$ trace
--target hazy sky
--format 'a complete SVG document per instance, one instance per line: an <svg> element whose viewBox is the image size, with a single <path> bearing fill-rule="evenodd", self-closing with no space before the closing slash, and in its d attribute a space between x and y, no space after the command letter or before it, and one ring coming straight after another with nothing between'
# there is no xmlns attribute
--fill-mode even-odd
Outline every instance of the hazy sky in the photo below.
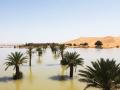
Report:
<svg viewBox="0 0 120 90"><path fill-rule="evenodd" d="M0 42L11 42L15 43L30 42L62 42L79 37L84 36L102 36L115 35L119 36L120 34L120 0L0 0Z"/></svg>

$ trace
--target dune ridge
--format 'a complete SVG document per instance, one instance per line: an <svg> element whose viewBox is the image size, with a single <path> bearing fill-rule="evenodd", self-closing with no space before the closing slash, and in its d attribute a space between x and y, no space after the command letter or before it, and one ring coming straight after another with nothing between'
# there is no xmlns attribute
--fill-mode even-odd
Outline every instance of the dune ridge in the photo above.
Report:
<svg viewBox="0 0 120 90"><path fill-rule="evenodd" d="M71 43L72 45L75 44L78 46L82 43L86 43L84 42L88 43L88 44L90 48L94 48L95 46L95 42L99 40L103 43L103 48L109 48L120 47L120 36L115 37L111 36L107 36L103 37L82 37L72 40L71 40L67 42L64 43L67 44Z"/></svg>

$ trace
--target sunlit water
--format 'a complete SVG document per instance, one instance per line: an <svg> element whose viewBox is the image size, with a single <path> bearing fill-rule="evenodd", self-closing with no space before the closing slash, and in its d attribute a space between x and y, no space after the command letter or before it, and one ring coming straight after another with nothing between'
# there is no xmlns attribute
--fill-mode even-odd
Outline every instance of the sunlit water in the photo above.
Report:
<svg viewBox="0 0 120 90"><path fill-rule="evenodd" d="M74 75L74 76L73 80L71 80L67 77L66 76L65 80L60 80L60 77L57 77L63 74L65 75L69 75L69 69L68 69L64 72L63 68L60 65L60 58L57 59L53 58L53 56L50 50L51 49L47 49L47 50L40 59L34 52L32 59L32 67L30 68L27 63L20 67L20 69L23 73L24 74L24 78L21 80L19 80L15 81L11 80L11 78L14 72L13 67L9 68L6 72L5 69L5 67L4 62L5 64L5 59L10 52L19 51L20 51L26 54L26 50L24 49L19 49L5 48L1 48L0 51L0 90L83 90L86 84L87 83L83 83L79 82L79 78L80 78L78 74L79 73L78 70L84 68L82 67L78 67L77 71ZM120 62L120 49L115 49L117 48L111 49L100 49L102 50L96 49L80 49L77 48L73 49L66 49L66 51L78 51L76 52L80 53L81 57L84 58L84 66L89 65L91 65L90 62L100 58L101 57L106 58L110 58L110 59L114 58L117 62ZM93 88L87 89L89 90L97 90L99 89Z"/></svg>

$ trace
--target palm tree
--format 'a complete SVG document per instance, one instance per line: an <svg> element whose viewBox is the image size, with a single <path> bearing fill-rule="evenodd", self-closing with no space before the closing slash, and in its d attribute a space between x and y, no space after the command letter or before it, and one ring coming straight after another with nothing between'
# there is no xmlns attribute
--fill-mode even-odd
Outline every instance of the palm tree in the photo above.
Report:
<svg viewBox="0 0 120 90"><path fill-rule="evenodd" d="M60 54L63 60L63 58L64 51L66 48L65 44L60 44L59 47Z"/></svg>
<svg viewBox="0 0 120 90"><path fill-rule="evenodd" d="M68 65L69 68L70 66L70 78L74 77L73 76L73 72L75 66L76 67L78 65L83 65L83 59L78 57L81 55L76 53L78 52L66 52L63 57L63 60L61 60L61 64L64 65Z"/></svg>
<svg viewBox="0 0 120 90"><path fill-rule="evenodd" d="M16 53L12 53L9 55L8 56L6 60L8 61L5 63L7 67L5 69L6 71L9 67L10 66L14 66L14 69L16 69L16 72L14 76L13 75L13 79L18 79L22 78L22 74L19 69L19 66L23 64L24 63L26 63L25 59L26 60L27 59L26 56L23 56L23 53L19 52L14 52Z"/></svg>
<svg viewBox="0 0 120 90"><path fill-rule="evenodd" d="M85 90L90 87L102 88L104 90L115 90L115 89L117 90L117 88L120 88L120 64L116 64L116 62L113 58L112 60L106 59L106 60L102 58L101 59L94 62L90 62L92 63L92 67L88 66L87 66L85 70L80 70L80 74L82 77L80 80L80 81L85 82L87 82L87 85L84 90Z"/></svg>
<svg viewBox="0 0 120 90"><path fill-rule="evenodd" d="M55 59L59 58L59 54L60 56L59 51L58 44L52 43L50 46L52 52Z"/></svg>
<svg viewBox="0 0 120 90"><path fill-rule="evenodd" d="M43 50L46 50L48 46L49 45L45 44L43 46Z"/></svg>
<svg viewBox="0 0 120 90"><path fill-rule="evenodd" d="M57 54L58 50L58 48L56 44L54 43L53 42L50 46L51 50L53 54Z"/></svg>
<svg viewBox="0 0 120 90"><path fill-rule="evenodd" d="M32 49L34 48L30 47L29 47L27 51L27 53L29 56L29 66L31 66L32 53L33 53Z"/></svg>
<svg viewBox="0 0 120 90"><path fill-rule="evenodd" d="M41 47L40 47L36 48L36 49L38 56L38 61L37 61L40 65L41 61L40 58L42 55L44 51Z"/></svg>
<svg viewBox="0 0 120 90"><path fill-rule="evenodd" d="M42 54L42 47L41 49L40 47L35 50L37 51L39 58Z"/></svg>

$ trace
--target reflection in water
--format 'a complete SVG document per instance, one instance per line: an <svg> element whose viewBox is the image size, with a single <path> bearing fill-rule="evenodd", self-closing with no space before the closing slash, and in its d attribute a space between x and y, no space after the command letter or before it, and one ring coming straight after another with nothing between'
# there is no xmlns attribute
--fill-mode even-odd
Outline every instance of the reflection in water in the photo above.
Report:
<svg viewBox="0 0 120 90"><path fill-rule="evenodd" d="M46 66L59 66L61 64L46 64Z"/></svg>
<svg viewBox="0 0 120 90"><path fill-rule="evenodd" d="M29 80L32 84L33 80L33 76L31 67L29 67Z"/></svg>
<svg viewBox="0 0 120 90"><path fill-rule="evenodd" d="M63 79L64 78L69 78L69 79L67 80L69 80L69 84L67 85L69 85L67 90L76 90L74 84L74 80L72 78L71 80L69 77L64 77L65 76L66 76L65 73L65 72L68 73L66 72L68 67L67 65L61 65L61 76L63 76Z"/></svg>
<svg viewBox="0 0 120 90"><path fill-rule="evenodd" d="M62 75L55 75L57 76L53 76L48 79L59 81L66 81L70 79L69 76L65 75L60 76Z"/></svg>
<svg viewBox="0 0 120 90"><path fill-rule="evenodd" d="M68 90L76 90L74 87L74 81L72 80L70 80L70 84L69 85Z"/></svg>
<svg viewBox="0 0 120 90"><path fill-rule="evenodd" d="M60 66L60 57L59 60L55 60L53 61L54 58L51 56L51 52L49 48L48 50L43 57L43 63L40 59L42 59L37 57L39 62L37 62L36 57L33 57L32 64L33 62L33 66L29 68L28 65L28 63L24 64L24 65L21 69L24 75L24 78L20 80L16 81L11 80L11 77L8 76L11 76L12 68L5 72L4 69L4 65L3 65L5 62L4 58L12 51L19 51L26 52L26 50L24 49L2 49L4 48L0 49L0 85L0 90L49 90L47 89L54 90L83 90L87 83L83 83L78 81L80 76L77 75L79 74L78 70L83 68L79 67L78 67L75 76L74 74L74 78L72 81L69 77L69 70L65 70L67 69L67 66ZM69 51L74 51L74 50L78 52L84 59L84 66L89 65L91 65L91 61L93 61L97 59L102 57L105 58L115 58L117 62L120 62L119 59L120 57L119 52L120 54L120 49L99 49L101 50L93 49L81 49L75 48L77 49L66 49ZM89 88L89 90L98 90L100 89L93 88ZM62 74L64 77L64 79L61 79ZM42 62L42 65L40 65L41 63Z"/></svg>
<svg viewBox="0 0 120 90"><path fill-rule="evenodd" d="M61 65L61 76L64 76L65 74L66 68L67 70L67 65Z"/></svg>
<svg viewBox="0 0 120 90"><path fill-rule="evenodd" d="M57 54L53 54L54 59L57 60L60 56L60 55L56 53Z"/></svg>
<svg viewBox="0 0 120 90"><path fill-rule="evenodd" d="M15 85L16 89L14 90L22 90L20 88L22 81L23 80L16 80L15 83L16 87Z"/></svg>
<svg viewBox="0 0 120 90"><path fill-rule="evenodd" d="M40 64L42 63L41 57L39 55L38 58L37 63Z"/></svg>
<svg viewBox="0 0 120 90"><path fill-rule="evenodd" d="M102 49L97 48L96 51L101 51Z"/></svg>

